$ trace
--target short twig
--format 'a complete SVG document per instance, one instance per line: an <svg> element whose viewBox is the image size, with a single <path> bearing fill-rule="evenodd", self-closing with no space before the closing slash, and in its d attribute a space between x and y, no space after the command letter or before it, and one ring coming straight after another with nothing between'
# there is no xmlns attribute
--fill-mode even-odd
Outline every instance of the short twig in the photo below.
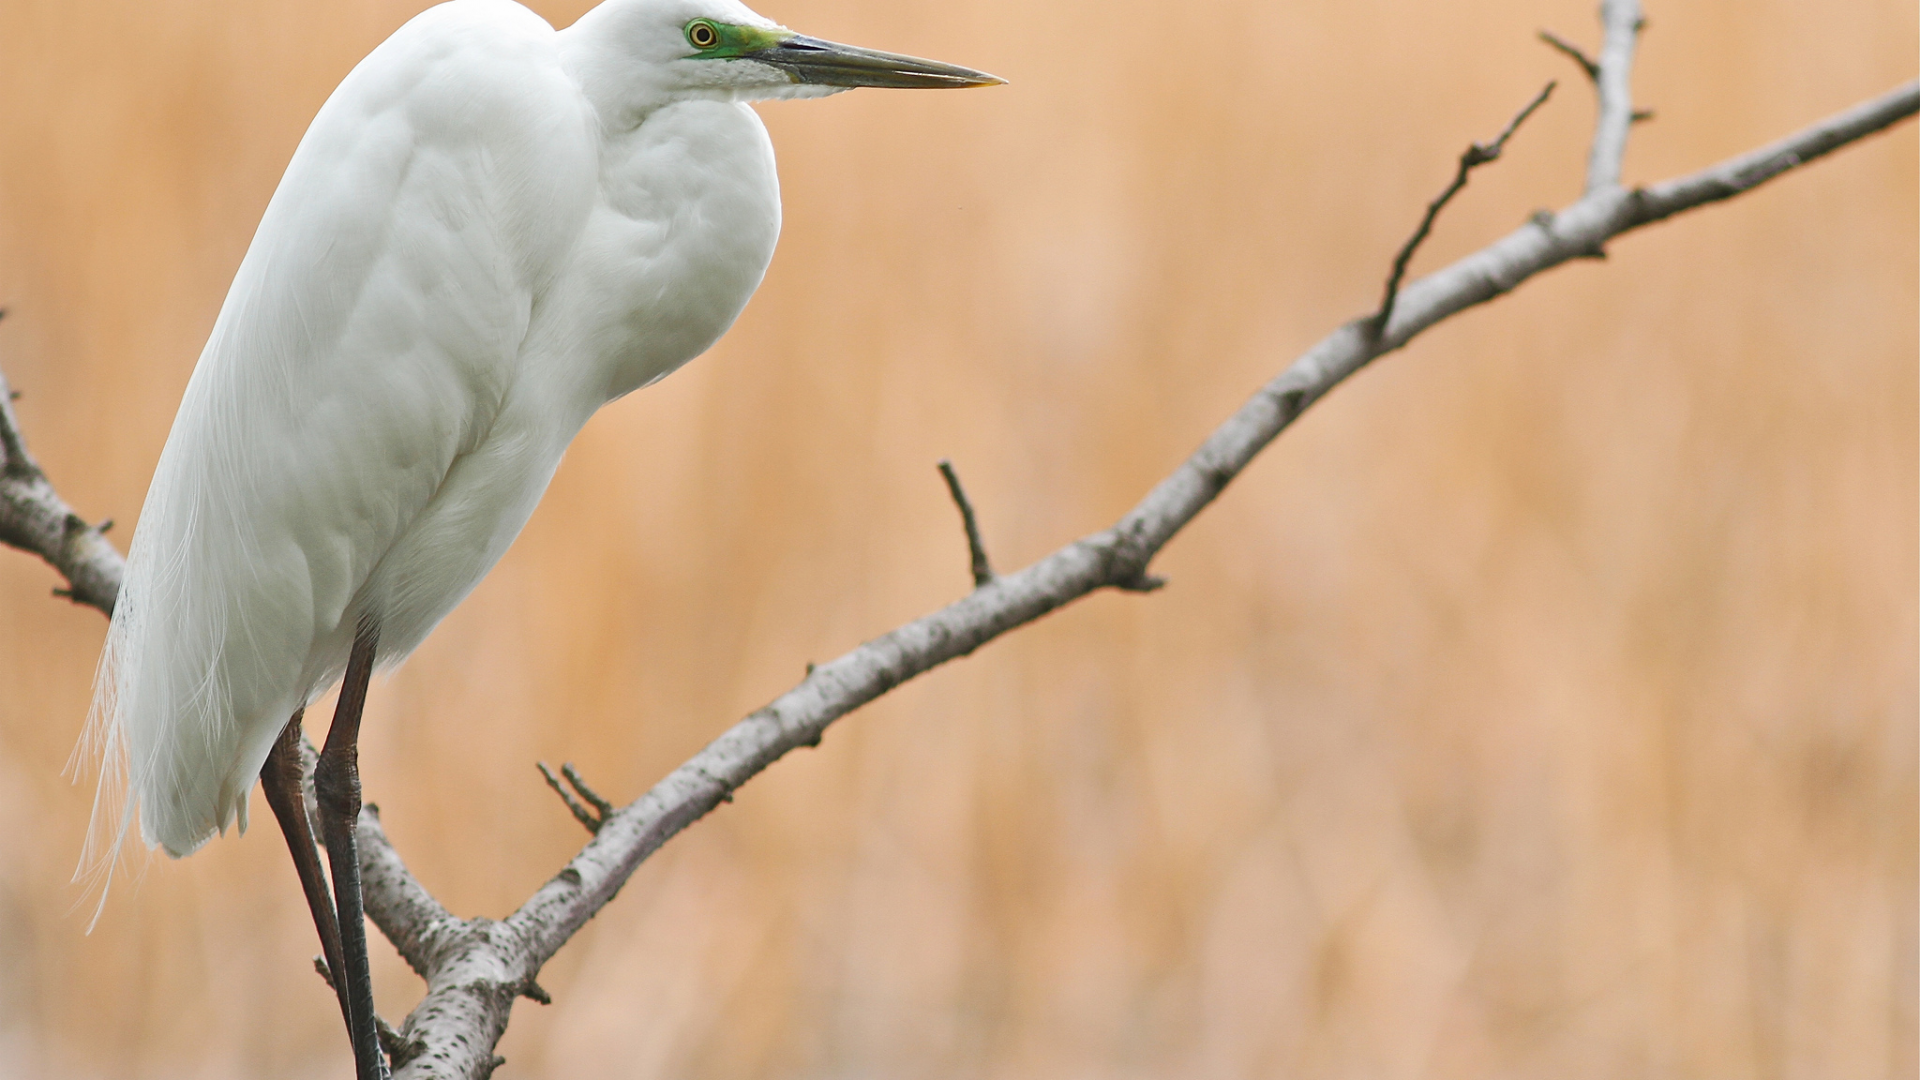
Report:
<svg viewBox="0 0 1920 1080"><path fill-rule="evenodd" d="M959 509L970 551L971 571L976 588L984 587L992 582L995 576L991 568L978 527L975 512L949 459L943 459L937 464L953 500Z"/></svg>
<svg viewBox="0 0 1920 1080"><path fill-rule="evenodd" d="M572 763L563 763L561 772L582 798L596 810L602 820L616 812L614 804L600 795L585 782Z"/></svg>
<svg viewBox="0 0 1920 1080"><path fill-rule="evenodd" d="M1585 73L1594 84L1598 86L1602 72L1601 65L1577 46L1553 33L1544 29L1537 32L1540 40L1572 59ZM1654 120L1657 116L1652 109L1638 109L1630 112L1629 123L1642 123ZM1644 29L1645 19L1640 19L1636 32Z"/></svg>
<svg viewBox="0 0 1920 1080"><path fill-rule="evenodd" d="M602 824L598 816L582 804L545 762L537 762L536 765L548 786L561 798L569 811L590 833L597 833Z"/></svg>
<svg viewBox="0 0 1920 1080"><path fill-rule="evenodd" d="M597 834L609 816L614 813L615 807L586 784L572 764L564 762L561 771L572 790L565 786L545 762L536 762L537 767L548 785L558 794L574 817L590 832Z"/></svg>
<svg viewBox="0 0 1920 1080"><path fill-rule="evenodd" d="M1376 337L1384 334L1399 296L1400 288L1411 259L1429 234L1438 215L1467 183L1472 169L1499 159L1507 141L1527 118L1547 101L1558 83L1550 81L1526 106L1517 113L1490 144L1474 143L1461 155L1455 176L1443 193L1430 203L1417 229L1400 250L1394 261L1379 312L1372 318L1372 333Z"/></svg>
<svg viewBox="0 0 1920 1080"><path fill-rule="evenodd" d="M409 1038L394 1028L387 1021L375 1014L376 1030L382 1051L388 1055L392 1070L397 1071L427 1051L427 1046L424 1041Z"/></svg>
<svg viewBox="0 0 1920 1080"><path fill-rule="evenodd" d="M425 1051L427 1047L423 1041L407 1038L382 1017L376 1013L374 1018L379 1041L383 1050L390 1058L392 1067L395 1071ZM330 969L323 955L314 955L313 968L330 990L335 988ZM550 999L534 997L543 1004L550 1003ZM528 983L536 990L540 989L536 984Z"/></svg>
<svg viewBox="0 0 1920 1080"><path fill-rule="evenodd" d="M1597 62L1576 45L1550 31L1543 29L1537 32L1540 40L1568 57L1581 67L1590 80L1597 82L1600 75L1600 67Z"/></svg>

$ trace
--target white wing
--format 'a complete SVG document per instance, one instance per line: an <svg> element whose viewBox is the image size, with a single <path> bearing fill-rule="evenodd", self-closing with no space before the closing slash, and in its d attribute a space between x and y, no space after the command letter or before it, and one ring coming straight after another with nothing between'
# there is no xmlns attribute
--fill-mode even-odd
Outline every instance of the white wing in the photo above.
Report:
<svg viewBox="0 0 1920 1080"><path fill-rule="evenodd" d="M376 566L439 492L455 463L485 439L512 381L533 306L578 233L594 193L594 149L583 103L557 62L551 26L505 0L456 0L417 17L357 66L314 119L269 206L191 379L141 514L105 654L86 748L104 760L89 864L106 871L138 802L144 840L183 856L245 813L248 794L272 741L289 716L337 678ZM131 789L121 814L111 813L117 768Z"/></svg>

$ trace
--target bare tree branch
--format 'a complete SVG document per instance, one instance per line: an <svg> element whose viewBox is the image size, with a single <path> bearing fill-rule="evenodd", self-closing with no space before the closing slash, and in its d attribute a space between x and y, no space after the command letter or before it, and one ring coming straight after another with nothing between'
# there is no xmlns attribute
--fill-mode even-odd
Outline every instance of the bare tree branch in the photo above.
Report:
<svg viewBox="0 0 1920 1080"><path fill-rule="evenodd" d="M1602 0L1601 15L1605 35L1594 81L1599 99L1599 110L1589 158L1585 192L1588 196L1619 185L1629 130L1635 118L1630 83L1638 35L1645 24L1638 0Z"/></svg>
<svg viewBox="0 0 1920 1080"><path fill-rule="evenodd" d="M470 937L428 976L428 993L403 1030L431 1048L396 1075L396 1080L485 1077L493 1066L491 1047L505 1029L514 997L550 957L614 895L646 857L788 751L817 744L829 724L901 683L1096 590L1140 580L1150 559L1268 444L1312 403L1377 356L1398 348L1438 321L1503 294L1543 270L1595 253L1613 236L1746 190L1914 114L1920 107L1920 83L1911 83L1779 142L1686 177L1632 192L1608 184L1557 215L1540 215L1511 235L1407 287L1384 333L1371 333L1371 316L1350 322L1297 360L1220 426L1196 452L1112 528L1080 539L1016 573L1000 576L956 602L814 668L798 686L733 726L640 799L610 816L580 854L502 923L474 919ZM366 905L384 931L411 937L410 910L369 889ZM386 841L362 833L363 849L374 859Z"/></svg>
<svg viewBox="0 0 1920 1080"><path fill-rule="evenodd" d="M68 580L68 588L55 590L55 594L95 608L110 616L116 599L124 563L121 555L103 535L111 521L95 527L76 514L58 494L28 451L12 404L15 394L0 373L0 542L38 555Z"/></svg>
<svg viewBox="0 0 1920 1080"><path fill-rule="evenodd" d="M1634 227L1642 226L1697 207L1736 196L1793 169L1798 168L1862 138L1875 133L1920 111L1920 81L1914 81L1842 112L1806 130L1731 159L1713 168L1640 189L1634 193Z"/></svg>
<svg viewBox="0 0 1920 1080"><path fill-rule="evenodd" d="M1487 247L1399 290L1383 316L1361 317L1335 331L1262 388L1112 528L1082 538L1014 574L994 576L957 602L878 637L811 671L796 687L738 723L632 804L604 816L594 836L564 868L506 920L455 918L414 878L389 841L371 803L362 811L359 833L366 911L429 987L389 1046L400 1080L486 1078L501 1061L492 1053L518 997L548 1000L534 979L545 962L614 896L646 857L792 748L817 745L829 724L903 682L1098 589L1153 587L1145 568L1160 549L1310 405L1375 358L1401 347L1433 324L1503 294L1546 269L1599 252L1611 237L1741 193L1920 111L1920 82L1911 82L1787 138L1694 174L1633 191L1618 186L1619 164L1633 112L1626 90L1639 14L1636 0L1606 0L1607 45L1599 62L1602 104L1583 198L1558 214L1544 213ZM68 511L27 454L0 379L0 541L41 555L68 576L75 599L110 613L123 566L110 544ZM604 804L569 774L581 796Z"/></svg>
<svg viewBox="0 0 1920 1080"><path fill-rule="evenodd" d="M369 914L410 966L425 979L464 930L465 921L453 916L414 877L385 834L376 804L364 805L356 830L363 850L360 857L363 894L380 896L378 906L369 906Z"/></svg>

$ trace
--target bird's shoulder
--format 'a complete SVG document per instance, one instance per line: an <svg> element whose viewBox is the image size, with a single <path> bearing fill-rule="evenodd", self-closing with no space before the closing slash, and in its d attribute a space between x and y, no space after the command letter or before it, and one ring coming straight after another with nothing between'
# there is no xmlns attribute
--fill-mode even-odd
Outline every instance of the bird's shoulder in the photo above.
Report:
<svg viewBox="0 0 1920 1080"><path fill-rule="evenodd" d="M347 75L316 118L314 126L351 124L384 115L399 114L410 124L415 140L487 142L522 134L531 127L559 124L571 128L584 116L584 104L560 62L556 32L544 19L512 0L451 0L420 13L379 45Z"/></svg>
<svg viewBox="0 0 1920 1080"><path fill-rule="evenodd" d="M297 148L268 207L231 296L262 320L292 321L307 350L322 350L357 319L398 320L387 340L399 341L442 324L485 326L523 308L571 244L592 202L597 171L593 129L582 98L559 62L553 29L538 16L511 0L452 0L413 18L352 70L319 111ZM395 304L395 285L414 292L432 304Z"/></svg>
<svg viewBox="0 0 1920 1080"><path fill-rule="evenodd" d="M503 0L455 0L416 17L356 66L315 117L272 197L194 374L176 431L198 432L180 458L204 461L207 480L187 487L233 500L239 488L315 503L360 497L336 491L340 477L381 475L380 508L341 505L338 516L370 523L374 551L398 533L436 489L454 459L483 440L514 381L536 297L556 273L593 204L594 160L578 95L556 61L551 28L530 11Z"/></svg>

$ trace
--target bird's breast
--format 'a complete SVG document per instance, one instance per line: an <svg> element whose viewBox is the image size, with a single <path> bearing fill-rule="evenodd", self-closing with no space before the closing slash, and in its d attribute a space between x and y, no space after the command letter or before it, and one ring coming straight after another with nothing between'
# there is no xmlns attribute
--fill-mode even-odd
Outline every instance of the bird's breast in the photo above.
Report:
<svg viewBox="0 0 1920 1080"><path fill-rule="evenodd" d="M744 104L699 101L663 106L631 132L605 138L598 199L557 297L565 311L567 332L604 380L606 401L659 379L709 348L732 324L760 282L770 261L780 226L779 191L771 143L758 117Z"/></svg>

